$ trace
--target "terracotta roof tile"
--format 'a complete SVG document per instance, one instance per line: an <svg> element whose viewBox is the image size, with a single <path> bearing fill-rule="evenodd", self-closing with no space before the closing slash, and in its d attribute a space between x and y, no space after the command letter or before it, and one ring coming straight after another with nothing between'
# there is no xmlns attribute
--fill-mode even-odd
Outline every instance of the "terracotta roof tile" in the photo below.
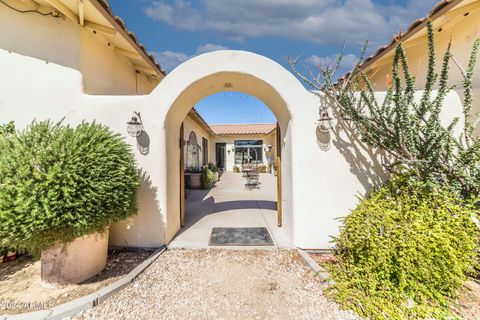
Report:
<svg viewBox="0 0 480 320"><path fill-rule="evenodd" d="M263 134L268 134L272 132L276 128L276 124L225 124L223 125L210 125L210 127L215 134L220 135L236 135Z"/></svg>

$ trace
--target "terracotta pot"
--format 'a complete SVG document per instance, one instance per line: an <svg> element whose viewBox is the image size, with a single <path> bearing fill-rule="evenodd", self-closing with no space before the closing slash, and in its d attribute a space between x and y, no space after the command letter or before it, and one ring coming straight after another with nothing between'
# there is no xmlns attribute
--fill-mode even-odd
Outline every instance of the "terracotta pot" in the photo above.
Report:
<svg viewBox="0 0 480 320"><path fill-rule="evenodd" d="M200 189L202 188L201 177L201 173L191 173L189 176L189 187L192 189Z"/></svg>
<svg viewBox="0 0 480 320"><path fill-rule="evenodd" d="M108 249L108 229L101 233L96 233L77 238L69 243L58 243L41 252L41 275L43 281L50 284L59 285L77 284L89 279L101 272L105 268L107 259Z"/></svg>

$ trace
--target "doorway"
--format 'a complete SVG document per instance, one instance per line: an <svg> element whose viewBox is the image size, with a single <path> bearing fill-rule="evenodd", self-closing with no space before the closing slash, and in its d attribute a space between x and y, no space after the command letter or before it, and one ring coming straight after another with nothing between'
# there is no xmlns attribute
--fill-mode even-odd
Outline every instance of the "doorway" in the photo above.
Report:
<svg viewBox="0 0 480 320"><path fill-rule="evenodd" d="M226 165L226 143L216 143L216 164L218 168L219 171L225 171Z"/></svg>

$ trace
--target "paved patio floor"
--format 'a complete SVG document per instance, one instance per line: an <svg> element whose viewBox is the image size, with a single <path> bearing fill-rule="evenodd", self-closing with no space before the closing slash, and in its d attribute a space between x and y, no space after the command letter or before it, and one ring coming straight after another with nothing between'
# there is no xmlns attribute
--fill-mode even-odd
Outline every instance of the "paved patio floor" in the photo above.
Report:
<svg viewBox="0 0 480 320"><path fill-rule="evenodd" d="M277 228L277 202L276 177L272 174L260 174L260 187L256 189L246 189L244 179L240 173L227 172L222 174L215 187L210 190L190 190L185 205L185 225L169 245L170 248L204 248L208 246L212 228L217 227L266 227L270 233L277 247L290 247L290 243L283 233L281 228Z"/></svg>

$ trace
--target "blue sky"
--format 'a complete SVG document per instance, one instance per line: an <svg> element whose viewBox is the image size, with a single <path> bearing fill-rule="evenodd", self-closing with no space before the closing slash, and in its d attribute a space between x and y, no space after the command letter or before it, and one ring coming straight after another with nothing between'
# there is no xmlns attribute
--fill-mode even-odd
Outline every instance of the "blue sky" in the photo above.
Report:
<svg viewBox="0 0 480 320"><path fill-rule="evenodd" d="M386 44L397 31L406 29L413 20L425 15L438 0L109 0L113 13L122 17L130 30L136 33L137 37L149 51L153 53L164 69L168 72L191 57L203 53L220 49L231 49L252 51L266 56L287 67L287 56L301 56L305 63L313 66L332 62L345 41L347 41L346 54L341 72L347 72L354 64L364 41L369 39L371 53L381 45ZM219 94L208 98L199 103L199 111L209 123L274 122L274 118L268 108L254 98L239 98L245 95L236 93L231 96ZM259 120L252 120L249 111L257 112Z"/></svg>

